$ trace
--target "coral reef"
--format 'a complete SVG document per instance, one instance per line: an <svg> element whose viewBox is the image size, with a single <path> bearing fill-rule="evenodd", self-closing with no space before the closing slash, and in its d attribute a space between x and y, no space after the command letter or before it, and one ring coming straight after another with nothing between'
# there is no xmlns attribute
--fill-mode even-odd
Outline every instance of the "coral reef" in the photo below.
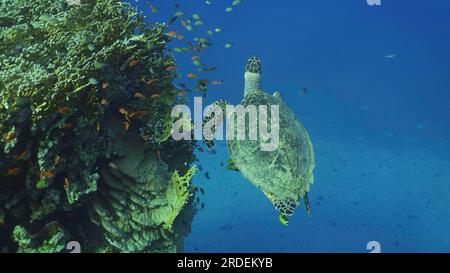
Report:
<svg viewBox="0 0 450 273"><path fill-rule="evenodd" d="M173 57L165 51L170 38L164 34L165 26L157 23L150 25L144 21L144 17L121 0L82 1L82 5L67 5L66 0L5 0L0 3L0 252L61 252L68 240L79 240L85 252L133 252L137 251L160 252L182 251L182 239L190 229L190 222L195 212L192 202L192 187L189 182L195 170L190 167L194 161L193 142L176 143L169 138L172 122L170 114L179 92L172 83L176 75Z"/></svg>

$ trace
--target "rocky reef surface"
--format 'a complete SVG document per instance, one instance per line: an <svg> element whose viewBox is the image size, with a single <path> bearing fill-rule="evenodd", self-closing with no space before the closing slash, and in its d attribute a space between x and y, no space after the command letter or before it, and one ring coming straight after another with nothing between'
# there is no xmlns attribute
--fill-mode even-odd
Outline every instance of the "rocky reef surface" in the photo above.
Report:
<svg viewBox="0 0 450 273"><path fill-rule="evenodd" d="M157 23L147 24L143 17L121 0L85 0L82 5L68 5L65 0L5 0L0 3L0 252L64 252L68 241L79 241L82 252L174 252L183 250L183 239L190 230L191 221L196 211L193 201L195 190L190 181L195 172L194 142L174 142L170 136L172 123L171 108L185 99L177 96L179 92L173 83L176 73L173 56L167 52L167 44L171 39L164 33L165 26Z"/></svg>

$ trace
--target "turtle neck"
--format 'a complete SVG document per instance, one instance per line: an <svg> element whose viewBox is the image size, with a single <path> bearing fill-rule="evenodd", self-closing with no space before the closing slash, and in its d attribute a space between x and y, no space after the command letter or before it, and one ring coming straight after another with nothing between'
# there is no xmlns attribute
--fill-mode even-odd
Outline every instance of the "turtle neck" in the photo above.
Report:
<svg viewBox="0 0 450 273"><path fill-rule="evenodd" d="M244 77L245 81L244 96L254 92L260 92L262 91L260 85L261 77L261 73L245 72Z"/></svg>

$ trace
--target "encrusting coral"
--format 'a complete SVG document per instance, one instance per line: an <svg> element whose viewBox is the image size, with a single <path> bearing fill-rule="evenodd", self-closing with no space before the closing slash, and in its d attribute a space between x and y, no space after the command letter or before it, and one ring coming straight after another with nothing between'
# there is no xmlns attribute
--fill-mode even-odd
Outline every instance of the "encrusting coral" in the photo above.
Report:
<svg viewBox="0 0 450 273"><path fill-rule="evenodd" d="M190 228L190 222L196 211L192 203L193 192L190 180L195 171L192 166L194 142L175 142L169 138L173 120L170 114L179 92L172 83L176 76L173 57L165 51L170 38L164 34L165 26L160 24L147 24L142 16L121 0L84 0L81 5L68 5L65 0L5 0L0 3L0 252L63 252L66 241L79 240L84 251L101 252L109 251L120 252L173 252L182 250L182 240Z"/></svg>

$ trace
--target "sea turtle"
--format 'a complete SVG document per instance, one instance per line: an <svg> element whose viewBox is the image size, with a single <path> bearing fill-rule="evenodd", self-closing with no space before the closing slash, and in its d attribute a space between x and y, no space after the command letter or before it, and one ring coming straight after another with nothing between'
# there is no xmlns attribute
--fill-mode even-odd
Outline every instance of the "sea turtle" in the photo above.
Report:
<svg viewBox="0 0 450 273"><path fill-rule="evenodd" d="M313 181L313 171L315 164L313 147L307 132L293 112L282 99L280 92L269 95L260 88L261 76L261 63L258 58L253 57L248 60L245 70L245 84L244 95L241 105L245 107L253 104L258 110L260 105L278 105L279 113L279 141L277 149L270 151L262 151L260 144L264 141L260 139L254 140L242 140L230 139L227 135L227 144L230 157L229 168L240 171L244 177L263 192L279 212L279 219L284 224L288 224L288 217L292 216L294 209L300 205L300 199L303 198L308 213L311 217L311 210L307 194ZM228 104L225 100L220 100L214 104L225 112ZM203 121L203 125L214 117L214 112L211 116L206 115ZM213 148L214 143L210 141L204 141L209 148Z"/></svg>

